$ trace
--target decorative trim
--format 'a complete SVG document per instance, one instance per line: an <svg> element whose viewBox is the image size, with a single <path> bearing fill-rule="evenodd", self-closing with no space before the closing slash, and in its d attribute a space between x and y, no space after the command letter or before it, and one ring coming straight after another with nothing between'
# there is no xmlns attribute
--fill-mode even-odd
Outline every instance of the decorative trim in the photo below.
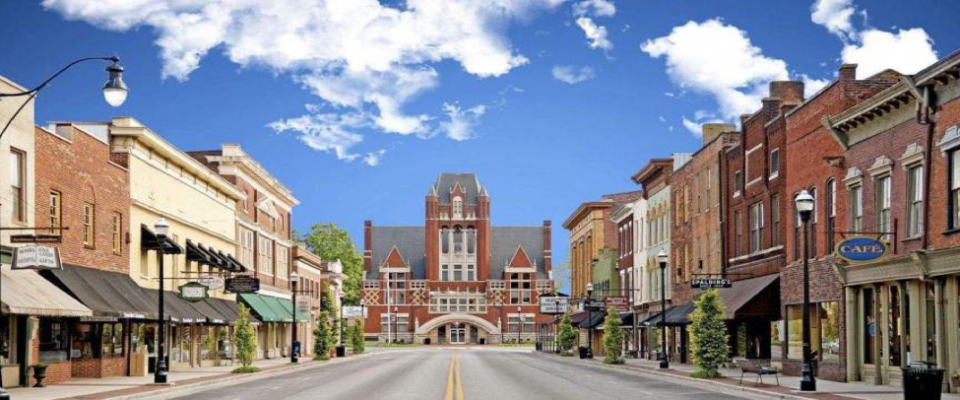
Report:
<svg viewBox="0 0 960 400"><path fill-rule="evenodd" d="M943 139L939 142L937 144L940 148L943 156L947 156L947 153L955 148L960 147L960 125L954 125L947 128L944 135Z"/></svg>
<svg viewBox="0 0 960 400"><path fill-rule="evenodd" d="M924 160L924 148L916 143L910 143L907 147L903 155L901 156L900 161L904 169L910 168L918 164L922 164Z"/></svg>
<svg viewBox="0 0 960 400"><path fill-rule="evenodd" d="M883 176L887 176L891 174L893 167L893 160L886 156L881 156L876 158L874 163L868 170L871 176L874 180Z"/></svg>
<svg viewBox="0 0 960 400"><path fill-rule="evenodd" d="M846 175L843 179L843 182L849 187L858 185L862 184L862 174L861 170L857 167L851 167L847 169Z"/></svg>

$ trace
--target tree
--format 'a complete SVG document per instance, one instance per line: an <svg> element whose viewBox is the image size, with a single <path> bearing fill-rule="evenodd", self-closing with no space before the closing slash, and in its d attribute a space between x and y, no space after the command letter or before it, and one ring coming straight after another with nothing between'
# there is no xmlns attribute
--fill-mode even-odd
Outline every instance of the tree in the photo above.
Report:
<svg viewBox="0 0 960 400"><path fill-rule="evenodd" d="M603 335L605 355L604 363L609 364L621 364L625 361L622 356L623 334L621 329L622 321L617 311L613 307L609 307L604 324L604 331Z"/></svg>
<svg viewBox="0 0 960 400"><path fill-rule="evenodd" d="M239 315L234 325L234 340L236 344L237 356L242 366L233 370L233 373L246 373L255 372L260 369L252 365L257 346L256 333L249 320L249 310L243 303L239 303Z"/></svg>
<svg viewBox="0 0 960 400"><path fill-rule="evenodd" d="M569 356L573 355L571 351L575 344L578 338L578 334L571 324L569 313L562 315L561 319L558 336L557 338L558 344L561 350L561 355L565 356Z"/></svg>
<svg viewBox="0 0 960 400"><path fill-rule="evenodd" d="M721 365L729 360L728 337L723 319L725 315L725 306L719 296L717 289L710 289L701 295L699 299L695 301L695 310L690 316L692 323L690 328L691 332L691 348L694 364L700 369L691 376L702 378L716 378L721 376L718 370Z"/></svg>
<svg viewBox="0 0 960 400"><path fill-rule="evenodd" d="M330 351L333 346L334 337L330 320L330 314L326 311L321 311L318 316L317 321L317 326L314 330L315 345L314 349L315 351L314 360L328 360Z"/></svg>
<svg viewBox="0 0 960 400"><path fill-rule="evenodd" d="M363 318L357 318L355 324L352 328L350 338L351 345L353 349L353 354L361 354L365 351L364 330L364 323Z"/></svg>
<svg viewBox="0 0 960 400"><path fill-rule="evenodd" d="M310 232L299 238L307 247L310 251L319 256L324 260L340 260L344 269L344 273L347 277L344 283L343 303L352 305L359 304L361 283L363 278L363 269L362 258L349 234L334 223L320 223L311 226Z"/></svg>

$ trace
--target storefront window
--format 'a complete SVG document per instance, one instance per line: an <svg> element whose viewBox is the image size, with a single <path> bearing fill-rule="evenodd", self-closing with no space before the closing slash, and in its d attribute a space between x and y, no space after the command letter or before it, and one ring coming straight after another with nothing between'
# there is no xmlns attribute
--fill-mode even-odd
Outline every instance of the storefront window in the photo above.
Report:
<svg viewBox="0 0 960 400"><path fill-rule="evenodd" d="M124 356L123 335L123 326L121 323L103 324L101 339L102 341L102 351L103 357Z"/></svg>
<svg viewBox="0 0 960 400"><path fill-rule="evenodd" d="M97 338L98 328L96 324L81 323L73 325L72 346L71 358L76 359L84 359L99 358L101 343Z"/></svg>
<svg viewBox="0 0 960 400"><path fill-rule="evenodd" d="M787 353L787 358L794 360L802 360L802 309L800 305L791 305L787 307L787 329L788 333L787 338L788 342Z"/></svg>
<svg viewBox="0 0 960 400"><path fill-rule="evenodd" d="M900 366L902 360L901 353L902 336L901 326L902 328L901 307L902 303L900 297L899 287L894 285L889 287L888 327L889 341L888 353L889 357L888 363L892 366Z"/></svg>
<svg viewBox="0 0 960 400"><path fill-rule="evenodd" d="M811 351L813 358L822 361L838 361L840 356L839 313L839 302L824 302L822 303L812 303L810 311L811 315ZM788 341L787 358L794 360L802 360L803 336L802 305L789 305L787 309L787 337Z"/></svg>
<svg viewBox="0 0 960 400"><path fill-rule="evenodd" d="M40 318L39 337L40 341L39 346L39 352L40 361L46 363L66 361L69 360L69 338L68 321L64 319L46 318Z"/></svg>
<svg viewBox="0 0 960 400"><path fill-rule="evenodd" d="M0 364L7 365L13 362L12 355L13 357L11 334L11 326L13 319L9 314L0 318Z"/></svg>
<svg viewBox="0 0 960 400"><path fill-rule="evenodd" d="M840 357L839 309L839 302L825 302L817 304L817 316L816 320L819 321L820 347L814 346L814 348L820 355L820 360L832 360L837 361ZM813 336L817 337L815 329Z"/></svg>
<svg viewBox="0 0 960 400"><path fill-rule="evenodd" d="M863 348L864 364L874 364L874 353L876 346L877 327L874 318L874 291L870 288L863 288L863 322L862 330L864 334Z"/></svg>
<svg viewBox="0 0 960 400"><path fill-rule="evenodd" d="M936 297L935 284L929 281L926 285L926 301L925 303L926 311L927 349L927 361L932 362L936 362L936 358L938 342L938 336L935 322L936 320Z"/></svg>

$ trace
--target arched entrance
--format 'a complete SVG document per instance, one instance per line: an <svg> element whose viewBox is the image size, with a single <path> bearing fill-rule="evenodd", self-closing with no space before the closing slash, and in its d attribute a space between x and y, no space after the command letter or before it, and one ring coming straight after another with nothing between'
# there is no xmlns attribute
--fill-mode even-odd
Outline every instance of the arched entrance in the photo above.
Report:
<svg viewBox="0 0 960 400"><path fill-rule="evenodd" d="M491 343L491 338L496 336L498 330L496 326L485 320L476 316L467 314L447 314L428 321L417 329L417 335L422 337L429 338L431 343L444 344L482 344Z"/></svg>

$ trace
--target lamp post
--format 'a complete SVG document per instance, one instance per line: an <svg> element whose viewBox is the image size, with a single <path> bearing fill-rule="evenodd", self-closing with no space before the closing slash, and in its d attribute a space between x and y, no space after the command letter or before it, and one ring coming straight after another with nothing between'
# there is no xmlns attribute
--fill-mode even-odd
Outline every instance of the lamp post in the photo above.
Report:
<svg viewBox="0 0 960 400"><path fill-rule="evenodd" d="M296 272L292 272L289 277L292 290L292 317L291 342L290 363L299 363L296 346L297 340L297 286L300 276Z"/></svg>
<svg viewBox="0 0 960 400"><path fill-rule="evenodd" d="M668 256L665 250L661 250L656 256L661 272L661 308L662 324L661 328L662 334L661 356L660 369L669 369L669 357L667 349L666 316L666 279L665 281L668 258Z"/></svg>
<svg viewBox="0 0 960 400"><path fill-rule="evenodd" d="M593 287L592 283L587 283L586 287L587 297L587 304L586 308L588 312L588 316L587 320L588 324L588 346L586 354L587 358L593 358L592 347L592 337L593 329L590 325L592 324L592 317L593 307L591 303L592 297Z"/></svg>
<svg viewBox="0 0 960 400"><path fill-rule="evenodd" d="M166 246L166 239L169 229L169 225L162 216L154 225L158 246L157 250L158 254L159 279L158 306L158 343L157 362L155 370L154 383L159 384L166 384L168 380L166 368L165 353L164 347L166 328L166 321L164 315L164 284L165 280L164 273L164 257Z"/></svg>
<svg viewBox="0 0 960 400"><path fill-rule="evenodd" d="M816 380L813 373L812 363L810 323L809 274L809 248L808 244L809 238L809 221L815 207L815 200L805 189L795 198L795 205L804 228L803 255L803 293L802 316L802 337L803 341L802 350L802 356L803 360L802 369L802 378L800 384L800 391L816 391Z"/></svg>
<svg viewBox="0 0 960 400"><path fill-rule="evenodd" d="M522 308L519 305L517 308L518 323L519 321L518 332L518 342L517 340L518 345L522 342L521 336L523 328L523 317L521 313Z"/></svg>

